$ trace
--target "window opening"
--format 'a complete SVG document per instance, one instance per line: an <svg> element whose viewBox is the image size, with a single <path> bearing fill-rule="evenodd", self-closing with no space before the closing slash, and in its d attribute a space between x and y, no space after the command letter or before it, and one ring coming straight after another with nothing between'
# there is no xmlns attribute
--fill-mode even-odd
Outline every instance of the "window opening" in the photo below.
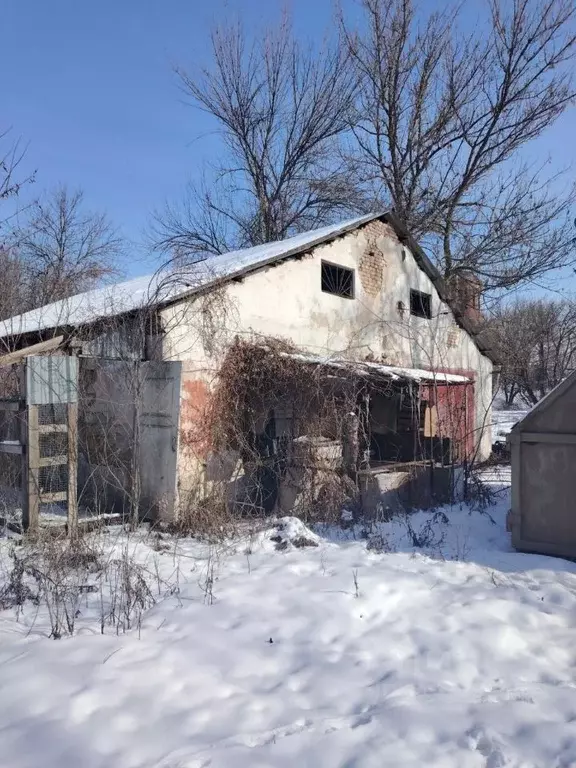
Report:
<svg viewBox="0 0 576 768"><path fill-rule="evenodd" d="M328 263L323 261L321 265L321 287L322 291L346 298L354 299L354 270L333 264Z"/></svg>

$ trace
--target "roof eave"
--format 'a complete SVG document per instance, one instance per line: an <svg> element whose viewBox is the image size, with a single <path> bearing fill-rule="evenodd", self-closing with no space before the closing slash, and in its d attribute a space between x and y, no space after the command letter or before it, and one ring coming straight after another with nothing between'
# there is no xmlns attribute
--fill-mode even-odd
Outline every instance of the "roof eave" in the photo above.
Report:
<svg viewBox="0 0 576 768"><path fill-rule="evenodd" d="M479 339L478 330L462 313L455 311L451 304L446 283L437 269L424 251L408 230L404 222L392 212L386 211L366 215L333 230L327 235L321 235L308 241L303 245L297 245L279 255L275 255L256 263L249 264L220 276L215 275L213 279L174 296L156 300L154 308L165 308L179 303L194 295L198 295L213 289L218 284L240 279L249 274L283 262L291 258L302 256L320 246L331 242L374 221L379 220L389 225L394 231L400 242L407 245L419 266L431 280L441 298L449 307L457 324L471 337L480 352L490 359L496 366L501 363L494 351ZM94 325L103 318L99 318L92 322L58 326L27 332L39 335L65 328L78 328L84 325ZM117 313L118 317L129 315L144 310L150 311L151 306L140 309L132 309Z"/></svg>
<svg viewBox="0 0 576 768"><path fill-rule="evenodd" d="M280 256L276 255L256 263L247 265L221 276L215 276L213 280L194 287L190 287L190 290L158 302L156 306L163 308L176 304L191 296L200 294L212 288L220 282L224 283L239 279L249 274L281 263L291 258L302 256L320 246L331 242L371 222L382 218L384 214L380 213L373 213L365 216L360 219L334 230L328 235L324 235L309 241L304 245L296 246L284 252Z"/></svg>

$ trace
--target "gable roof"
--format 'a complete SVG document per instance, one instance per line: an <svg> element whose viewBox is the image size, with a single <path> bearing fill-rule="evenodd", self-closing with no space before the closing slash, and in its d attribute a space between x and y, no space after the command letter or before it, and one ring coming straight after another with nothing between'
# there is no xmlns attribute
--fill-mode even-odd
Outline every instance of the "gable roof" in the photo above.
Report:
<svg viewBox="0 0 576 768"><path fill-rule="evenodd" d="M290 238L232 252L196 263L177 275L162 271L86 292L52 303L0 322L0 339L32 333L40 333L59 328L87 325L106 318L134 312L148 307L168 305L224 279L233 279L289 258L299 256L315 247L329 242L376 220L380 220L393 228L400 242L408 246L418 265L433 283L441 299L450 306L449 293L442 277L423 250L411 236L401 221L391 212L369 214L337 224L299 234ZM493 352L477 335L477 331L464 316L453 310L456 322L473 338L479 350L495 362L498 362Z"/></svg>
<svg viewBox="0 0 576 768"><path fill-rule="evenodd" d="M290 238L228 253L199 262L176 275L161 271L75 295L0 322L0 338L63 327L89 324L105 318L127 313L152 306L161 306L172 302L224 278L233 278L255 269L301 253L355 229L377 217L373 213L335 225L299 234Z"/></svg>
<svg viewBox="0 0 576 768"><path fill-rule="evenodd" d="M513 442L518 439L518 435L529 428L535 416L545 411L551 406L569 390L573 387L576 382L576 371L574 371L564 379L551 390L528 411L525 416L513 425L508 437Z"/></svg>

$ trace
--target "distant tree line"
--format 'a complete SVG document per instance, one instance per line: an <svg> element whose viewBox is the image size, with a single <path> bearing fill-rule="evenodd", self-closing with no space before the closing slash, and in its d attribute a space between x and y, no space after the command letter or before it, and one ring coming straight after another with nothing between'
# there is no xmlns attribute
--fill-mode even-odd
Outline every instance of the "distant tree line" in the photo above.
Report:
<svg viewBox="0 0 576 768"><path fill-rule="evenodd" d="M86 210L82 189L73 190L61 185L36 197L30 195L36 174L27 174L21 170L25 152L20 140L13 140L8 130L0 135L0 320L13 316L91 288L120 269L120 258L124 248L123 241L106 214Z"/></svg>
<svg viewBox="0 0 576 768"><path fill-rule="evenodd" d="M530 406L536 403L576 368L576 303L568 299L552 300L539 298L518 300L510 304L498 307L488 322L486 331L500 359L502 368L500 376L501 389L504 396L505 405L509 407L519 403Z"/></svg>

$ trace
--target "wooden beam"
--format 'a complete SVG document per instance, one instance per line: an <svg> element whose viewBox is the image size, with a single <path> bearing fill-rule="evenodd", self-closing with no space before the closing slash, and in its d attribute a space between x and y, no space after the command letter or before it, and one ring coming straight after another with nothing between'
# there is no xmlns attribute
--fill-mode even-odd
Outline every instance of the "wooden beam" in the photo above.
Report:
<svg viewBox="0 0 576 768"><path fill-rule="evenodd" d="M41 354L45 352L49 352L59 348L64 343L64 336L60 335L48 340L11 352L0 357L0 366L6 366L19 362L25 357L29 355Z"/></svg>
<svg viewBox="0 0 576 768"><path fill-rule="evenodd" d="M38 411L38 406L33 405L27 407L26 432L27 455L25 458L23 476L23 493L24 497L23 522L25 530L29 530L33 533L37 532L39 524L39 509L40 505L39 484L39 445L38 424L39 420Z"/></svg>
<svg viewBox="0 0 576 768"><path fill-rule="evenodd" d="M78 503L77 484L78 462L78 403L69 403L67 411L68 421L68 465L67 518L68 526L67 531L69 536L73 536L76 534L78 525Z"/></svg>
<svg viewBox="0 0 576 768"><path fill-rule="evenodd" d="M576 444L576 434L549 433L545 432L541 433L524 432L520 432L520 438L522 443L535 443L558 444Z"/></svg>
<svg viewBox="0 0 576 768"><path fill-rule="evenodd" d="M16 441L2 441L0 444L0 453L11 454L23 454L23 447L21 443Z"/></svg>
<svg viewBox="0 0 576 768"><path fill-rule="evenodd" d="M69 432L68 431L68 424L44 424L38 426L38 430L39 434L65 433Z"/></svg>
<svg viewBox="0 0 576 768"><path fill-rule="evenodd" d="M68 455L57 455L55 456L43 457L39 459L39 467L49 467L66 465L68 462Z"/></svg>
<svg viewBox="0 0 576 768"><path fill-rule="evenodd" d="M51 492L41 493L39 496L39 503L43 504L56 502L63 501L67 501L67 491L62 491L58 492Z"/></svg>

